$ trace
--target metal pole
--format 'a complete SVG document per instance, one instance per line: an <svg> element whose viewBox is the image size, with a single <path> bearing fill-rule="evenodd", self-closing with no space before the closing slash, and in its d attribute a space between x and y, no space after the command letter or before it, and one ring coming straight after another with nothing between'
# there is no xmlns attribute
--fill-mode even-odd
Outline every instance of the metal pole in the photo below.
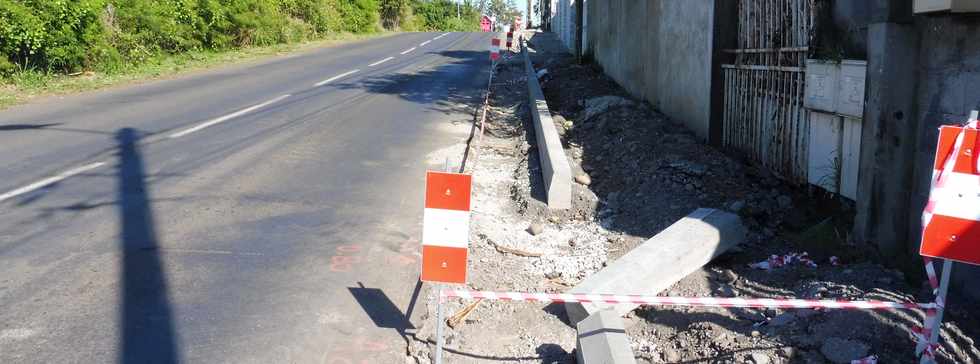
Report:
<svg viewBox="0 0 980 364"><path fill-rule="evenodd" d="M444 318L443 317L443 297L442 293L443 287L443 283L437 283L437 307L436 328L437 342L435 358L435 364L442 364L443 331ZM451 172L450 158L448 156L445 161L444 170L446 173Z"/></svg>
<svg viewBox="0 0 980 364"><path fill-rule="evenodd" d="M437 323L436 321L437 329L437 344L435 358L435 364L442 364L443 331L443 299L442 295L443 285L441 284L437 284L438 305L437 306Z"/></svg>
<svg viewBox="0 0 980 364"><path fill-rule="evenodd" d="M949 286L952 264L952 260L944 260L939 290L937 294L938 301L940 301L944 304L936 309L936 316L930 326L930 337L928 343L930 345L937 344L941 328L941 324L944 311L944 307L946 304L946 298ZM920 364L928 364L935 363L935 361L923 354L920 360Z"/></svg>

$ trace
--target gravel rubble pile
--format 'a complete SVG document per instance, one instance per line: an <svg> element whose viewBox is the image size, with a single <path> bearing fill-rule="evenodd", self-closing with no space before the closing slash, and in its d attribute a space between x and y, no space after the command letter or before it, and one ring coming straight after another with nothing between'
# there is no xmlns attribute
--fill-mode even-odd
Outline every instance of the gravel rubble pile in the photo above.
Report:
<svg viewBox="0 0 980 364"><path fill-rule="evenodd" d="M700 206L738 212L750 232L747 242L675 284L663 295L910 301L929 301L929 290L920 277L910 277L887 265L871 248L852 244L847 237L849 214L853 213L847 202L789 185L760 167L705 144L683 126L658 113L646 103L631 98L596 67L580 64L566 54L549 33L535 33L530 41L535 68L549 70L541 80L575 176L572 210L550 211L544 202L539 164L528 114L523 64L518 55L503 62L493 86L487 133L468 169L475 177L468 288L478 290L562 293ZM661 307L641 307L624 317L633 352L640 363L841 363L875 354L881 363L915 363L910 329L922 321L923 314L913 311L858 311ZM482 301L455 328L447 328L446 363L574 363L575 335L560 304ZM941 363L980 363L980 351L972 338L980 336L980 323L973 305L958 297L951 297L942 333ZM431 362L436 300L430 292L415 338L409 345L410 360L419 363ZM769 257L806 251L817 267L797 263L766 270L748 267ZM474 302L455 299L447 301L447 318Z"/></svg>

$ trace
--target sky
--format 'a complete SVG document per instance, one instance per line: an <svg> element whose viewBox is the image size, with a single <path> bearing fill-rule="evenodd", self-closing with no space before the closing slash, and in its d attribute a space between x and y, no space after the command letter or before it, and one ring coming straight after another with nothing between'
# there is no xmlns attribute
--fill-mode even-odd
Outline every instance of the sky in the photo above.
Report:
<svg viewBox="0 0 980 364"><path fill-rule="evenodd" d="M527 9L527 1L529 0L516 0L515 3L516 1L517 6L525 16L526 19L527 13L526 15Z"/></svg>
<svg viewBox="0 0 980 364"><path fill-rule="evenodd" d="M523 15L524 13L524 18L526 19L527 17L527 13L526 15L527 9L527 2L531 0L515 0L516 5L520 10Z"/></svg>

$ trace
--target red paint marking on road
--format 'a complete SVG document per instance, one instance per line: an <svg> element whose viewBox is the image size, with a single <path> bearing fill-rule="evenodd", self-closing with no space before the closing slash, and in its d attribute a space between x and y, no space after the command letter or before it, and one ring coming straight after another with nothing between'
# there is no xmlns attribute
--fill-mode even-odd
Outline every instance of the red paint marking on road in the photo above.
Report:
<svg viewBox="0 0 980 364"><path fill-rule="evenodd" d="M330 258L330 263L329 268L331 272L348 272L352 269L353 265L360 263L363 259L356 254L360 253L363 249L358 245L342 245L335 248L335 255Z"/></svg>

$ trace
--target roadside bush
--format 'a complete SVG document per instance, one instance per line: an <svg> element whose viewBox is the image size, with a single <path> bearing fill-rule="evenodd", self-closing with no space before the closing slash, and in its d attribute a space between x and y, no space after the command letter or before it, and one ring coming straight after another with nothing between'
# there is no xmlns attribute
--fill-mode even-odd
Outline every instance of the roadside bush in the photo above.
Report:
<svg viewBox="0 0 980 364"><path fill-rule="evenodd" d="M0 74L15 72L10 70L34 69L44 72L72 72L88 69L112 72L166 55L192 51L222 50L239 47L262 46L313 39L332 32L369 33L380 31L382 14L386 28L408 30L475 30L480 18L472 5L464 6L463 19L456 19L456 4L448 0L0 0Z"/></svg>
<svg viewBox="0 0 980 364"><path fill-rule="evenodd" d="M413 11L415 16L414 27L419 30L426 31L434 31L438 30L453 31L475 31L479 29L480 14L479 11L471 6L463 6L460 10L460 17L457 19L457 4L449 0L418 0L413 3Z"/></svg>
<svg viewBox="0 0 980 364"><path fill-rule="evenodd" d="M5 58L0 56L0 77L8 77L17 71L17 66Z"/></svg>
<svg viewBox="0 0 980 364"><path fill-rule="evenodd" d="M379 7L376 0L338 0L340 14L343 21L343 31L358 33L370 33L378 31L379 25Z"/></svg>
<svg viewBox="0 0 980 364"><path fill-rule="evenodd" d="M20 3L11 1L0 2L0 49L6 57L20 63L29 65L36 64L61 71L72 71L92 63L87 50L104 46L104 32L98 14L103 1L97 0L39 0Z"/></svg>

